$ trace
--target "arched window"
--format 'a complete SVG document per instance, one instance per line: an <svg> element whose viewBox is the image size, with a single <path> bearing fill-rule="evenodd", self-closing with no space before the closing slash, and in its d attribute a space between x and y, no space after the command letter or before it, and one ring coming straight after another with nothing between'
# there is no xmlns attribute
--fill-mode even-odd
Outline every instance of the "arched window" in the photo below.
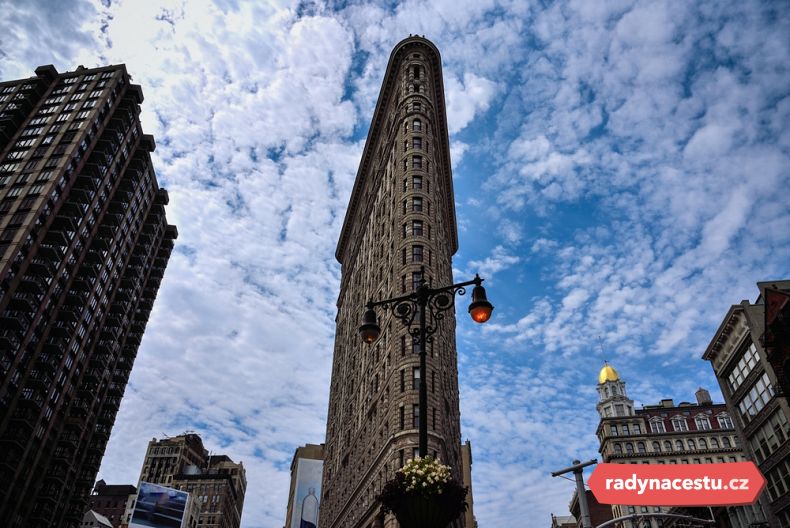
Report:
<svg viewBox="0 0 790 528"><path fill-rule="evenodd" d="M629 454L633 454L634 450L633 445L631 442L625 444L626 453Z"/></svg>
<svg viewBox="0 0 790 528"><path fill-rule="evenodd" d="M646 447L644 442L638 442L637 445L637 449L639 453L646 453Z"/></svg>
<svg viewBox="0 0 790 528"><path fill-rule="evenodd" d="M614 447L615 454L622 454L622 448L621 444L615 442Z"/></svg>
<svg viewBox="0 0 790 528"><path fill-rule="evenodd" d="M670 441L665 441L664 443L664 447L665 451L670 452L672 451L672 445Z"/></svg>
<svg viewBox="0 0 790 528"><path fill-rule="evenodd" d="M710 442L711 446L711 448L719 448L719 443L717 439L715 438L711 438Z"/></svg>
<svg viewBox="0 0 790 528"><path fill-rule="evenodd" d="M723 437L722 439L722 443L723 447L728 448L732 447L731 446L731 442L729 438L730 437Z"/></svg>
<svg viewBox="0 0 790 528"><path fill-rule="evenodd" d="M676 447L678 451L680 451L684 450L684 445L682 441L683 440L676 440Z"/></svg>
<svg viewBox="0 0 790 528"><path fill-rule="evenodd" d="M696 443L693 439L689 439L687 440L688 448L691 450L696 450Z"/></svg>
<svg viewBox="0 0 790 528"><path fill-rule="evenodd" d="M413 122L413 131L417 132L422 130L421 124L421 120L419 119L414 119Z"/></svg>
<svg viewBox="0 0 790 528"><path fill-rule="evenodd" d="M700 449L706 449L708 448L707 441L704 439L700 439L699 441L699 445Z"/></svg>
<svg viewBox="0 0 790 528"><path fill-rule="evenodd" d="M661 452L660 442L655 441L653 442L652 443L652 448L654 452Z"/></svg>

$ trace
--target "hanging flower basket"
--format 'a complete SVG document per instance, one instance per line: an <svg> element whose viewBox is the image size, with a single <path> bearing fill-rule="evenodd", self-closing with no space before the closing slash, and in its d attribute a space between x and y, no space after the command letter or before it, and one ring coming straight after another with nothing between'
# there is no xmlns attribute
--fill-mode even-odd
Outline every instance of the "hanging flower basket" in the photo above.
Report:
<svg viewBox="0 0 790 528"><path fill-rule="evenodd" d="M465 511L467 507L465 499L468 490L450 476L450 468L429 457L422 458L416 457L395 473L395 478L387 483L378 497L384 511L394 513L401 528L445 528Z"/></svg>

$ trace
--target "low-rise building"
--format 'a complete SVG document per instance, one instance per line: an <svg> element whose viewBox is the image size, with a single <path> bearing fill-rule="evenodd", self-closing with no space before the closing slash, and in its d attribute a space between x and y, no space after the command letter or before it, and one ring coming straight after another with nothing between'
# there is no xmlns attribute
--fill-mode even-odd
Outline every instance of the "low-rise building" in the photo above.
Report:
<svg viewBox="0 0 790 528"><path fill-rule="evenodd" d="M599 394L598 409L601 419L596 433L600 443L599 451L604 462L638 464L696 464L746 461L728 406L722 403L713 403L707 390L700 388L696 393L696 402L682 402L676 405L672 399L664 399L658 404L635 409L633 400L627 394L625 383L611 365L607 364L600 371L597 389ZM758 506L726 508L726 514L733 528L746 528L750 523L764 520ZM613 518L638 513L669 513L671 508L654 506L612 505ZM659 528L665 525L663 520L655 518L650 521L652 528ZM624 521L617 526L631 528L631 521Z"/></svg>
<svg viewBox="0 0 790 528"><path fill-rule="evenodd" d="M104 480L99 480L95 485L93 492L88 498L88 506L90 510L103 516L109 521L113 528L119 528L122 522L128 501L130 495L135 495L137 490L133 485L107 485Z"/></svg>

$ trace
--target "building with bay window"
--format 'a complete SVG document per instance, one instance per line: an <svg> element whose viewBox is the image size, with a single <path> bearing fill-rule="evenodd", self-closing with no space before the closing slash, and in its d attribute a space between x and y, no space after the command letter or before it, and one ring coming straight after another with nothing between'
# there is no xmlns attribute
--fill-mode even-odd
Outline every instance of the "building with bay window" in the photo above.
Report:
<svg viewBox="0 0 790 528"><path fill-rule="evenodd" d="M780 300L790 298L790 280L757 283L759 294L755 303L745 300L730 307L702 357L711 363L729 411L734 418L735 429L743 441L745 453L757 464L767 481L767 486L761 497L768 522L775 528L790 526L790 407L787 393L782 386L786 382L787 371L783 368L787 363L788 336L780 327L789 304ZM772 298L780 301L773 303L765 301ZM774 332L766 333L767 327Z"/></svg>

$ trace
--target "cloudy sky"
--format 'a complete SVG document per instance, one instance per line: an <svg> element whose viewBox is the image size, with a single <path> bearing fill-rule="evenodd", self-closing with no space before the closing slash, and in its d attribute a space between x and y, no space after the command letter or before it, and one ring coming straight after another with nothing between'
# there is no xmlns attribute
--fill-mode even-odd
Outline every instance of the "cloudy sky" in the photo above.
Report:
<svg viewBox="0 0 790 528"><path fill-rule="evenodd" d="M481 527L520 525L524 513L547 526L550 512L565 514L574 484L548 475L574 458L597 457L595 377L605 358L617 367L639 405L667 397L690 401L697 386L716 387L710 367L699 358L730 304L756 297L755 281L790 277L790 11L784 1L593 1L445 0L296 2L224 0L118 1L0 0L0 79L28 77L38 65L53 63L60 71L123 62L144 92L143 129L156 137L155 167L160 181L171 193L167 215L180 234L152 314L99 475L111 483L136 483L148 440L194 429L210 449L244 462L249 482L243 517L244 528L281 527L285 518L290 460L297 445L324 441L339 268L333 252L391 47L410 34L426 35L442 50L461 248L453 261L458 281L480 271L496 309L492 324L480 329L465 320L458 326L462 432L473 444L475 512Z"/></svg>

